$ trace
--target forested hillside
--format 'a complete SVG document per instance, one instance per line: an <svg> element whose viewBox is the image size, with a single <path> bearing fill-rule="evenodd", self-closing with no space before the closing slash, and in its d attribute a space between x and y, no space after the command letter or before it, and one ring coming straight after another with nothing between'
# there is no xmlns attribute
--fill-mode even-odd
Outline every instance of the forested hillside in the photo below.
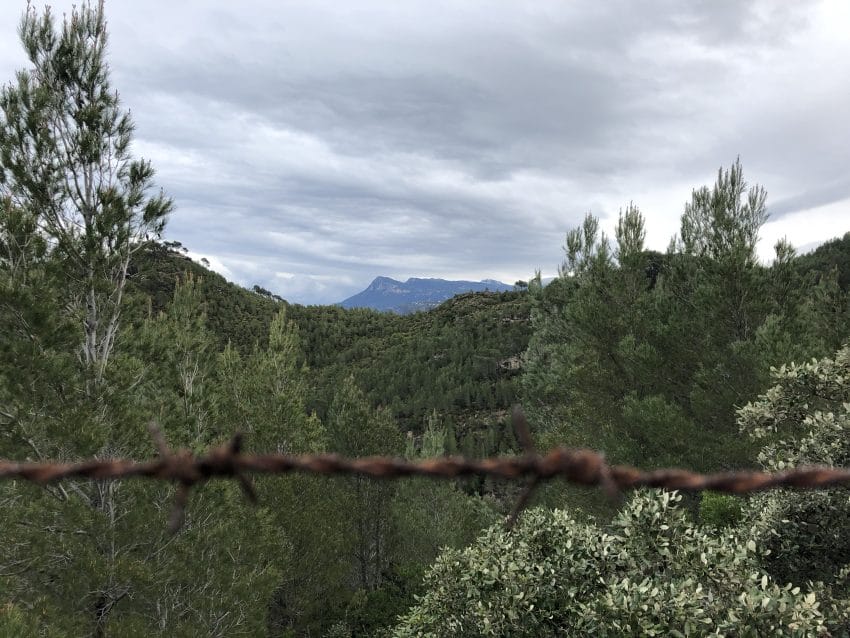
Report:
<svg viewBox="0 0 850 638"><path fill-rule="evenodd" d="M198 454L242 431L247 452L431 458L451 453L490 455L519 451L505 420L510 403L522 401L539 449L558 444L590 446L612 460L648 468L670 464L701 470L757 467L773 471L809 464L850 465L850 233L800 257L782 240L770 265L758 262L755 248L769 209L764 188L746 183L740 161L718 172L716 183L695 189L667 252L646 249L644 217L634 204L622 211L613 238L606 238L593 215L568 233L559 277L545 288L536 276L522 292L463 294L430 311L407 316L288 303L259 287L246 291L190 260L161 236L175 203L155 187L153 166L131 156L132 122L109 83L103 9L85 4L59 25L49 14L29 9L20 32L33 69L2 88L0 103L0 458L21 461L150 458L158 453L147 427L154 422L170 445ZM536 492L516 528L504 526L520 484L288 475L256 478L259 504L250 506L235 481L210 482L193 490L182 527L173 535L166 529L175 487L143 480L70 480L38 486L22 480L0 481L0 636L451 636L672 635L799 636L850 635L850 503L841 488L808 493L778 490L744 498L643 490L617 498L552 482Z"/></svg>
<svg viewBox="0 0 850 638"><path fill-rule="evenodd" d="M522 292L460 294L430 311L403 316L364 309L346 309L336 306L301 306L288 303L257 286L252 292L230 283L217 274L190 260L173 244L149 243L134 256L128 288L137 319L166 308L177 284L191 274L201 292L208 324L221 348L229 343L244 355L267 344L268 328L273 316L283 308L298 328L304 354L305 373L309 380L308 407L324 418L335 387L346 377L352 374L374 407L388 407L403 429L421 433L433 411L453 430L457 427L461 446L467 432L479 431L504 420L508 408L517 400L521 359L531 335L529 294ZM466 444L471 452L475 446L470 439Z"/></svg>

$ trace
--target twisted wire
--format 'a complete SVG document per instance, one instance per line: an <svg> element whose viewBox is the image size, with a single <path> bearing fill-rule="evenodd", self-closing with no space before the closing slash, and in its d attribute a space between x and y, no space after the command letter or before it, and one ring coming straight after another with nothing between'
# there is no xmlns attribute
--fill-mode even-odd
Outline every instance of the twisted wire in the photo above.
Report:
<svg viewBox="0 0 850 638"><path fill-rule="evenodd" d="M162 434L153 423L149 427L159 457L148 461L125 459L90 459L77 462L19 462L0 460L0 480L20 479L40 484L75 478L106 480L141 478L172 481L178 484L175 506L168 527L175 532L182 524L190 488L214 478L237 479L249 501L256 502L256 495L248 477L252 474L279 475L293 473L333 476L358 475L378 479L395 479L415 476L442 479L476 476L528 481L506 523L511 527L529 500L533 491L541 482L558 478L577 485L602 487L610 493L646 487L697 492L707 490L739 495L774 488L814 489L850 485L850 469L821 466L802 466L779 472L737 471L703 474L678 468L644 471L627 465L607 465L603 454L590 449L557 447L543 454L535 452L522 411L516 407L512 418L518 439L526 450L523 455L475 459L456 456L413 460L381 456L349 458L334 454L242 454L242 434L237 434L227 443L198 456L184 450L174 452L169 449Z"/></svg>

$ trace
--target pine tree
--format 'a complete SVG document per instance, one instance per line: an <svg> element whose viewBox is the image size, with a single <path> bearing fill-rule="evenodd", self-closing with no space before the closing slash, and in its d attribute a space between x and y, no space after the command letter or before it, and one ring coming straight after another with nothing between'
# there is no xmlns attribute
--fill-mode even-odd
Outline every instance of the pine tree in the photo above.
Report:
<svg viewBox="0 0 850 638"><path fill-rule="evenodd" d="M107 32L102 0L96 5L87 2L74 9L59 28L48 8L41 15L29 5L20 25L20 38L33 68L18 72L15 81L0 91L0 200L6 208L13 201L29 237L45 240L48 255L62 260L66 275L66 302L73 308L82 333L80 356L96 385L102 380L117 334L129 260L144 240L160 236L173 203L161 193L150 195L154 170L149 162L132 158L130 148L134 126L128 112L122 109L118 94L111 88L106 58ZM12 236L8 223L0 235ZM20 250L16 268L25 263ZM28 256L37 258L34 246Z"/></svg>
<svg viewBox="0 0 850 638"><path fill-rule="evenodd" d="M395 486L355 476L338 482L340 489L345 491L348 503L353 562L353 577L357 588L371 592L381 585L390 552L388 547L390 516L390 504ZM395 423L385 410L372 411L352 377L347 377L339 388L330 409L327 425L331 451L350 456L395 455L402 451L402 438Z"/></svg>

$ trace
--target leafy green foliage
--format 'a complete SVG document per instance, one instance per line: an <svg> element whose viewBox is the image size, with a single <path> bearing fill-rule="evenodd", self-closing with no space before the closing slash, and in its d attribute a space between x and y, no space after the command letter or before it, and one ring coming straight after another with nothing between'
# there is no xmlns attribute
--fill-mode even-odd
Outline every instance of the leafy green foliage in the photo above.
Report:
<svg viewBox="0 0 850 638"><path fill-rule="evenodd" d="M707 635L780 636L845 635L850 627L848 599L850 570L845 531L848 522L848 499L840 490L809 493L771 492L744 500L705 494L699 525L679 505L682 497L674 493L646 491L635 494L611 522L578 521L563 510L529 512L512 533L493 526L466 550L444 551L426 576L427 591L395 630L395 636L504 635ZM758 456L767 469L779 470L802 463L848 464L850 457L846 427L850 426L850 346L845 346L832 358L773 369L775 386L739 411L740 427L765 445Z"/></svg>
<svg viewBox="0 0 850 638"><path fill-rule="evenodd" d="M734 531L703 530L693 525L677 505L681 497L675 494L645 492L635 495L610 524L579 523L563 510L527 512L513 533L493 526L468 549L444 552L426 576L428 590L395 631L395 636L551 636L575 634L605 636L640 635L770 635L799 636L816 634L825 623L815 594L790 586L781 586L760 569L755 546L744 542Z"/></svg>
<svg viewBox="0 0 850 638"><path fill-rule="evenodd" d="M848 467L850 461L850 346L845 346L833 357L801 364L784 365L772 371L775 384L758 400L742 408L739 413L742 430L764 444L758 459L769 470L780 470L801 465L820 464ZM798 584L811 580L819 580L833 585L846 596L850 591L845 572L850 564L850 548L845 531L850 523L850 503L844 490L822 490L808 494L796 494L788 491L774 492L754 497L749 520L754 538L769 552L766 559L771 571L781 578Z"/></svg>
<svg viewBox="0 0 850 638"><path fill-rule="evenodd" d="M785 240L776 245L777 258L770 269L757 264L755 250L759 227L765 221L766 194L760 186L747 187L739 161L720 173L714 186L697 189L685 208L680 233L665 256L643 249L644 221L634 204L620 214L614 250L590 214L581 227L568 232L560 279L533 294L533 335L525 359L522 399L538 429L538 437L546 446L559 443L601 449L614 461L648 467L680 465L706 471L745 466L754 456L756 445L738 433L734 410L766 387L770 366L798 357L804 358L834 351L848 335L850 295L838 285L836 244L825 247L822 257L799 258ZM570 504L601 512L599 505L572 492L568 496Z"/></svg>
<svg viewBox="0 0 850 638"><path fill-rule="evenodd" d="M706 492L701 495L699 507L699 520L703 525L718 527L731 527L741 522L743 505L741 498L733 496L711 492Z"/></svg>

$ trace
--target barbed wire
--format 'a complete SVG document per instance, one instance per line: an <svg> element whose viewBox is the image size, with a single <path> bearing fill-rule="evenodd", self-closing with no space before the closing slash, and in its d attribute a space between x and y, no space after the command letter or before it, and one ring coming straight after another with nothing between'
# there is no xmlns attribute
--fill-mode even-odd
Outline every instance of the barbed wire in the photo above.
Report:
<svg viewBox="0 0 850 638"><path fill-rule="evenodd" d="M381 456L348 458L335 454L242 454L243 435L239 432L227 443L199 457L186 450L172 451L154 423L149 426L159 457L149 461L126 459L90 459L78 462L19 462L0 460L0 480L19 479L42 484L73 478L100 480L142 478L175 481L178 485L175 506L168 526L173 532L181 527L190 489L214 478L236 479L251 502L258 500L248 475L300 473L319 475L356 475L379 479L394 479L416 476L443 479L477 476L514 480L524 478L529 480L506 523L511 527L529 500L532 492L541 482L558 478L577 485L602 487L611 495L636 488L648 487L697 492L708 490L732 494L743 494L775 488L812 489L850 485L850 469L821 466L802 466L779 472L737 471L703 474L678 468L644 471L627 465L607 465L603 454L589 449L557 447L541 455L534 450L527 423L521 409L514 407L513 422L517 437L526 452L522 455L476 459L452 456L413 460Z"/></svg>

